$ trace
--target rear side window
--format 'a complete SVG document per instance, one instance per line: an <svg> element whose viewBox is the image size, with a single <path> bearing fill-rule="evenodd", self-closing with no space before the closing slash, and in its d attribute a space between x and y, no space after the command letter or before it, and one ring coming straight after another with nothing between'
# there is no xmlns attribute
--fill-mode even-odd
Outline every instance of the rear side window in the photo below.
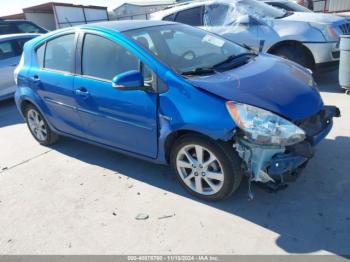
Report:
<svg viewBox="0 0 350 262"><path fill-rule="evenodd" d="M12 27L11 24L7 23L1 23L0 21L0 35L7 34L13 34L18 32L15 30L16 29Z"/></svg>
<svg viewBox="0 0 350 262"><path fill-rule="evenodd" d="M46 43L46 49L44 59L44 63L43 67L49 69L67 72L72 72L72 67L74 60L74 52L75 34L68 34L54 39ZM44 52L39 48L37 51L37 56L39 51L39 55L43 56L40 52Z"/></svg>
<svg viewBox="0 0 350 262"><path fill-rule="evenodd" d="M0 43L0 60L2 60L18 56L18 55L14 47L13 41L5 41Z"/></svg>
<svg viewBox="0 0 350 262"><path fill-rule="evenodd" d="M82 74L85 75L97 78L111 81L116 75L127 71L134 70L139 71L140 61L137 57L130 53L127 49L116 43L100 36L89 34L85 35L82 58Z"/></svg>
<svg viewBox="0 0 350 262"><path fill-rule="evenodd" d="M176 16L175 21L181 23L193 26L202 26L203 24L203 8L204 7L201 6L193 8L178 12Z"/></svg>
<svg viewBox="0 0 350 262"><path fill-rule="evenodd" d="M15 25L18 29L18 32L23 33L46 33L46 32L36 25L31 23L25 22L17 22L19 23L15 23Z"/></svg>

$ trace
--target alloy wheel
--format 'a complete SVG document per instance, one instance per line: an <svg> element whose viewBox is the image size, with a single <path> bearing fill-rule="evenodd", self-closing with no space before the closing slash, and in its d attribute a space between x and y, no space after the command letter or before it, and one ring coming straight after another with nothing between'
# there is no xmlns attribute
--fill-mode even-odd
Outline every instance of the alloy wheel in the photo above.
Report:
<svg viewBox="0 0 350 262"><path fill-rule="evenodd" d="M28 124L30 129L35 137L40 141L43 142L47 140L47 136L48 134L45 122L44 121L40 114L35 110L34 109L30 109L27 113Z"/></svg>
<svg viewBox="0 0 350 262"><path fill-rule="evenodd" d="M193 144L185 146L179 150L176 160L176 167L181 178L186 185L192 190L199 194L206 195L212 195L220 191L224 183L224 173L222 165L217 157L211 151L206 148L202 146Z"/></svg>

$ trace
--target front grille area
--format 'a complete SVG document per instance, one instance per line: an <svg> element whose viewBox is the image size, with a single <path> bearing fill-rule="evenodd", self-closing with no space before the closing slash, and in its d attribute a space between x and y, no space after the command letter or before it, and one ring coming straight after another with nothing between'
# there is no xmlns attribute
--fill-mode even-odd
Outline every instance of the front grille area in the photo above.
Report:
<svg viewBox="0 0 350 262"><path fill-rule="evenodd" d="M342 34L346 35L350 35L350 23L347 23L340 25L339 28L342 33Z"/></svg>
<svg viewBox="0 0 350 262"><path fill-rule="evenodd" d="M327 122L327 116L326 111L323 109L318 113L301 121L296 121L295 124L299 126L302 130L304 130L307 136L308 137L312 137L317 134L323 130L325 125Z"/></svg>

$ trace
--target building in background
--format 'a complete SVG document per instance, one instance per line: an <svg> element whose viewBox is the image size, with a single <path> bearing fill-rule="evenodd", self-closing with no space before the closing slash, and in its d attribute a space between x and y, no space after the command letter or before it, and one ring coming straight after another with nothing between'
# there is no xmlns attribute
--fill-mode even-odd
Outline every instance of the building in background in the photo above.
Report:
<svg viewBox="0 0 350 262"><path fill-rule="evenodd" d="M107 9L107 7L97 6L91 6L77 5L62 3L51 2L43 4L29 7L23 9L23 13L1 17L3 19L25 19L33 22L46 29L51 30L77 25L96 22L105 21L109 20Z"/></svg>
<svg viewBox="0 0 350 262"><path fill-rule="evenodd" d="M164 9L170 5L176 4L178 2L175 0L166 0L162 1L158 1L138 2L126 2L113 10L114 11L110 12L111 19L116 20L127 20L148 19L149 14L153 13L154 12L159 11Z"/></svg>

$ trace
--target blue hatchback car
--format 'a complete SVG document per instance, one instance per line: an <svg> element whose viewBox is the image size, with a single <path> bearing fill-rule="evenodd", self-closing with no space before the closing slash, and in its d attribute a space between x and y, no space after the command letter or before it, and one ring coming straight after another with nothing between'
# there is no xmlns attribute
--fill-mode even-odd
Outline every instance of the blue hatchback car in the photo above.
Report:
<svg viewBox="0 0 350 262"><path fill-rule="evenodd" d="M22 60L16 71L17 89L15 97L18 108L25 119L34 138L42 145L49 145L57 141L59 135L71 137L140 158L163 164L169 163L181 184L191 193L206 200L219 200L227 197L237 189L244 175L248 176L250 182L262 182L271 189L283 188L313 156L313 149L332 129L332 118L341 115L336 107L324 106L314 81L308 70L294 63L271 55L257 54L246 48L206 31L177 23L161 21L121 21L87 25L55 31L26 43Z"/></svg>

